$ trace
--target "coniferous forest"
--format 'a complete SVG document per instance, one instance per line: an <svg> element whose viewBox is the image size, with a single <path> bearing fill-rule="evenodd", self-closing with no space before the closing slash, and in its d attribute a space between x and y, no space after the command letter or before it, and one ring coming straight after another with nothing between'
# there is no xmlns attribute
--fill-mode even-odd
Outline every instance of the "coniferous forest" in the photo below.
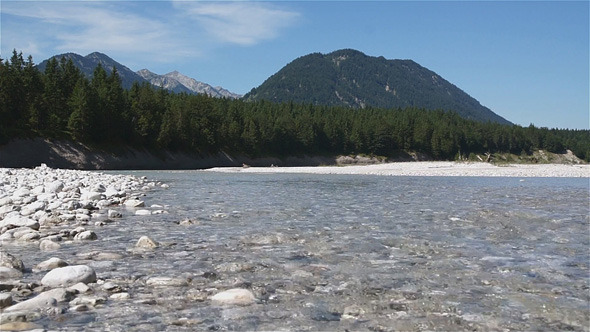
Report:
<svg viewBox="0 0 590 332"><path fill-rule="evenodd" d="M321 106L309 104L258 102L215 98L204 95L175 94L148 84L135 84L128 90L123 89L116 68L109 74L99 65L91 78L87 79L71 61L51 59L43 72L38 71L30 55L26 61L21 54L14 51L10 59L0 61L0 145L14 138L41 137L55 139L68 139L100 147L126 145L157 150L161 149L205 153L229 152L245 154L252 157L275 156L372 154L383 156L394 156L402 152L420 152L441 160L453 160L470 154L497 153L529 154L538 149L559 153L569 149L582 160L590 161L590 131L540 128L533 126L504 125L466 120L451 111L419 109L415 108L393 109L371 108L357 109L335 106Z"/></svg>

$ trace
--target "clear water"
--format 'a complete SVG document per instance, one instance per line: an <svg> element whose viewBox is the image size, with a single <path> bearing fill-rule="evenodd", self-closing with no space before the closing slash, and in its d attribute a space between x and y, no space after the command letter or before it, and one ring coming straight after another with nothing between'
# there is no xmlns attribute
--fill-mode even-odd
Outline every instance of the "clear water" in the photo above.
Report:
<svg viewBox="0 0 590 332"><path fill-rule="evenodd" d="M122 210L125 216L115 223L93 228L100 238L96 241L64 244L59 252L47 253L30 246L19 249L31 254L25 264L31 266L46 258L58 256L72 263L93 264L99 278L116 283L131 295L128 300L110 300L87 312L69 312L57 318L49 317L41 322L46 328L70 330L160 331L165 330L287 330L291 331L344 330L590 330L590 251L589 179L555 178L510 178L408 177L271 174L222 174L193 171L150 171L130 173L169 184L169 189L155 188L144 197L145 203L164 205L169 214L135 217L132 210ZM214 307L207 297L231 287L251 288L258 303L245 307ZM157 287L147 285L145 280L156 275L187 279L187 286ZM164 244L155 251L134 250L135 241L146 234ZM90 260L82 254L94 251L121 253L124 258L111 261ZM188 226L176 224L187 217L196 223ZM96 286L95 296L110 295Z"/></svg>

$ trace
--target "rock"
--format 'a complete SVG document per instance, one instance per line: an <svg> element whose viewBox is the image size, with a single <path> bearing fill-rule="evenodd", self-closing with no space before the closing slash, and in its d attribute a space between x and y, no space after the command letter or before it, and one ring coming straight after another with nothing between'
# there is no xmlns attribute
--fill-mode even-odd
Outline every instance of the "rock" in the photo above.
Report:
<svg viewBox="0 0 590 332"><path fill-rule="evenodd" d="M40 210L43 210L46 206L45 202L41 201L35 201L22 207L20 213L23 216L28 216Z"/></svg>
<svg viewBox="0 0 590 332"><path fill-rule="evenodd" d="M130 294L126 292L123 292L119 293L115 293L109 296L110 299L117 300L121 300L128 299L130 298Z"/></svg>
<svg viewBox="0 0 590 332"><path fill-rule="evenodd" d="M97 304L101 304L107 301L105 297L95 296L80 296L69 302L70 307L71 306L84 305L96 306Z"/></svg>
<svg viewBox="0 0 590 332"><path fill-rule="evenodd" d="M47 271L62 267L68 266L68 263L61 259L56 257L53 257L40 263L35 266L33 270L36 271Z"/></svg>
<svg viewBox="0 0 590 332"><path fill-rule="evenodd" d="M135 211L135 215L145 216L146 215L151 215L151 212L148 210L144 209L140 209L140 210Z"/></svg>
<svg viewBox="0 0 590 332"><path fill-rule="evenodd" d="M0 266L0 280L5 279L17 279L21 277L22 277L22 273L20 270L3 266Z"/></svg>
<svg viewBox="0 0 590 332"><path fill-rule="evenodd" d="M85 284L80 282L68 288L68 290L70 290L76 293L83 294L83 293L87 293L90 289L90 287Z"/></svg>
<svg viewBox="0 0 590 332"><path fill-rule="evenodd" d="M44 331L43 326L31 322L21 321L11 321L13 322L8 322L0 324L0 331L29 331L33 330Z"/></svg>
<svg viewBox="0 0 590 332"><path fill-rule="evenodd" d="M58 243L48 239L45 239L40 242L39 247L41 251L53 251L57 250L61 248L61 245Z"/></svg>
<svg viewBox="0 0 590 332"><path fill-rule="evenodd" d="M123 215L119 212L115 210L108 210L107 216L109 217L107 218L121 218L122 216Z"/></svg>
<svg viewBox="0 0 590 332"><path fill-rule="evenodd" d="M0 266L16 269L20 271L24 270L24 265L22 261L18 258L4 251L0 251Z"/></svg>
<svg viewBox="0 0 590 332"><path fill-rule="evenodd" d="M5 218L1 221L0 222L0 228L5 227L27 227L36 230L38 230L40 226L38 222L36 220L29 218L21 216L11 216Z"/></svg>
<svg viewBox="0 0 590 332"><path fill-rule="evenodd" d="M135 208L140 207L144 207L145 205L146 204L142 201L137 199L130 199L125 201L124 205L127 207Z"/></svg>
<svg viewBox="0 0 590 332"><path fill-rule="evenodd" d="M74 291L68 289L62 288L56 288L44 292L38 295L38 296L42 296L52 298L54 298L58 303L63 302L67 302L71 300L74 296Z"/></svg>
<svg viewBox="0 0 590 332"><path fill-rule="evenodd" d="M155 241L147 236L142 236L138 241L136 244L136 247L141 248L151 249L156 248L159 246L159 243Z"/></svg>
<svg viewBox="0 0 590 332"><path fill-rule="evenodd" d="M35 297L15 304L11 306L4 309L5 312L18 311L40 311L48 309L46 308L57 307L57 301L54 297L47 296L42 293Z"/></svg>
<svg viewBox="0 0 590 332"><path fill-rule="evenodd" d="M211 297L212 303L216 305L236 305L245 306L253 304L255 302L255 298L252 292L246 289L240 288L234 288L219 293Z"/></svg>
<svg viewBox="0 0 590 332"><path fill-rule="evenodd" d="M64 183L61 181L57 180L52 182L45 187L45 192L50 193L57 193L61 192L64 187Z"/></svg>
<svg viewBox="0 0 590 332"><path fill-rule="evenodd" d="M11 306L13 302L12 299L12 297L10 293L4 292L5 293L0 293L0 309L2 309Z"/></svg>
<svg viewBox="0 0 590 332"><path fill-rule="evenodd" d="M98 238L96 234L92 231L84 231L80 233L79 233L74 236L74 240L81 240L79 241L86 240L95 240Z"/></svg>
<svg viewBox="0 0 590 332"><path fill-rule="evenodd" d="M11 197L8 196L0 198L0 206L3 206L8 205L13 203L13 201Z"/></svg>
<svg viewBox="0 0 590 332"><path fill-rule="evenodd" d="M42 278L41 283L46 286L53 287L65 287L81 282L86 284L89 283L96 282L96 273L92 268L86 265L76 265L70 266L56 268L50 271Z"/></svg>
<svg viewBox="0 0 590 332"><path fill-rule="evenodd" d="M187 279L183 278L160 277L159 277L151 277L146 281L146 285L151 286L158 286L175 287L179 287L185 286L189 285Z"/></svg>

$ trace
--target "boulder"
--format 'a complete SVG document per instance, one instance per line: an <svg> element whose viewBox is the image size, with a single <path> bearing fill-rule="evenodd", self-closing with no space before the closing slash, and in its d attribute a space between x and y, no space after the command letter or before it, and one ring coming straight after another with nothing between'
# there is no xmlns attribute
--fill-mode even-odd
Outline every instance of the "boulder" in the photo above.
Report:
<svg viewBox="0 0 590 332"><path fill-rule="evenodd" d="M234 288L219 293L211 297L212 303L215 305L235 305L246 306L255 303L255 298L252 292L246 289L240 288Z"/></svg>
<svg viewBox="0 0 590 332"><path fill-rule="evenodd" d="M65 287L73 285L80 282L87 284L88 283L96 282L96 273L92 268L86 265L74 265L72 266L68 266L56 268L50 271L42 278L41 283L46 286L53 287Z"/></svg>

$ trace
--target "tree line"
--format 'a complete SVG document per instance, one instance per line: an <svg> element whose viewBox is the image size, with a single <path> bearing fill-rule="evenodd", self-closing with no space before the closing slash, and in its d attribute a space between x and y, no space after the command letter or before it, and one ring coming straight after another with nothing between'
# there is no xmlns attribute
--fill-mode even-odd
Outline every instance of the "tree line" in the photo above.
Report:
<svg viewBox="0 0 590 332"><path fill-rule="evenodd" d="M478 122L465 119L453 112L426 110L412 107L391 109L375 108L356 109L338 106L322 106L289 102L273 103L264 100L255 102L181 93L176 94L145 83L136 83L128 90L123 89L116 67L109 75L100 64L88 79L69 59L51 59L42 73L37 69L30 56L24 61L22 54L14 51L10 59L0 61L0 144L17 137L41 137L57 139L69 139L101 147L128 145L150 149L210 153L225 152L246 154L252 157L273 156L373 154L383 156L395 156L402 152L420 152L442 160L452 160L473 154L496 153L530 154L539 149L559 153L569 149L580 158L590 161L590 131L541 128Z"/></svg>

